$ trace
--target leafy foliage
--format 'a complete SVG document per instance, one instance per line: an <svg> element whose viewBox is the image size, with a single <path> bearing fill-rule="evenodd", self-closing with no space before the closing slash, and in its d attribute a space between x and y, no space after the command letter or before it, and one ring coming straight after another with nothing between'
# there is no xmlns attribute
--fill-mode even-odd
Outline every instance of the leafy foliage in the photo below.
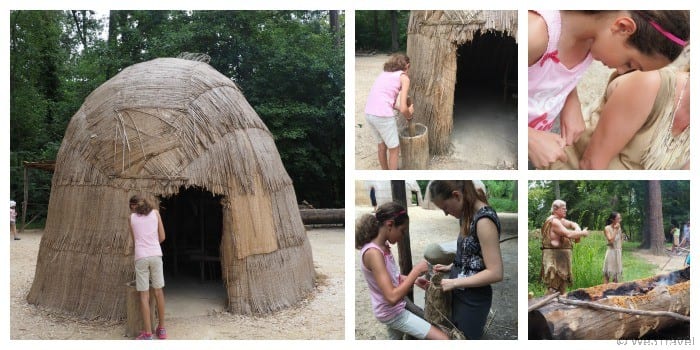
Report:
<svg viewBox="0 0 700 350"><path fill-rule="evenodd" d="M22 161L54 160L68 123L90 92L128 66L159 57L175 57L184 52L205 53L211 57L210 65L236 82L273 134L283 162L293 182L299 200L307 200L317 207L342 207L344 203L344 68L343 16L340 12L340 28L330 28L329 11L176 11L114 10L104 17L89 11L10 11L11 46L10 53L10 92L11 197L22 201ZM50 176L31 173L29 204L43 204L43 208L29 208L34 212L46 211L50 189Z"/></svg>
<svg viewBox="0 0 700 350"><path fill-rule="evenodd" d="M559 185L561 198L567 202L568 218L578 223L583 227L600 230L605 226L605 221L610 213L615 210L623 215L622 229L631 239L638 242L642 240L642 229L646 222L644 211L644 206L646 199L646 181L594 181L581 180L577 181L557 181ZM679 222L688 220L690 198L688 181L661 181L663 202L662 203L664 226L667 232L671 222ZM531 181L529 185L528 198L528 229L538 229L550 214L551 203L555 198L555 181Z"/></svg>
<svg viewBox="0 0 700 350"><path fill-rule="evenodd" d="M410 11L385 11L355 11L355 44L356 50L365 51L376 50L384 52L388 52L392 51L391 34L391 13L395 12L398 30L398 51L406 52L407 34L408 22L410 15Z"/></svg>

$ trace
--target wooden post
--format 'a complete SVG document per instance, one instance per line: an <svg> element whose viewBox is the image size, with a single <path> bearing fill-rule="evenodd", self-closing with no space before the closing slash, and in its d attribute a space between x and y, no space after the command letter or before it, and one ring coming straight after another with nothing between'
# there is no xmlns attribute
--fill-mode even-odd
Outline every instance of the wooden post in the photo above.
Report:
<svg viewBox="0 0 700 350"><path fill-rule="evenodd" d="M406 233L398 243L400 274L407 275L411 271L413 266L412 262L409 232ZM405 185L405 181L401 180L392 180L391 182L392 198L394 202L401 204L404 208L408 208L407 205ZM407 295L410 301L414 301L412 289Z"/></svg>
<svg viewBox="0 0 700 350"><path fill-rule="evenodd" d="M22 215L22 224L20 228L19 232L23 232L25 227L26 220L26 216L28 200L28 173L26 165L24 165L23 174L24 187L23 190Z"/></svg>
<svg viewBox="0 0 700 350"><path fill-rule="evenodd" d="M409 121L408 119L408 135L409 137L413 137L416 136L415 124L414 123L413 119L412 117ZM410 107L413 103L411 97L407 97L407 106Z"/></svg>
<svg viewBox="0 0 700 350"><path fill-rule="evenodd" d="M140 292L136 291L135 281L132 281L126 284L126 291L127 295L126 299L127 315L125 337L134 338L143 330L144 321L141 315L140 300ZM154 330L152 326L157 324L156 315L156 303L154 291L151 287L150 292L149 306L150 306L151 330L152 334Z"/></svg>

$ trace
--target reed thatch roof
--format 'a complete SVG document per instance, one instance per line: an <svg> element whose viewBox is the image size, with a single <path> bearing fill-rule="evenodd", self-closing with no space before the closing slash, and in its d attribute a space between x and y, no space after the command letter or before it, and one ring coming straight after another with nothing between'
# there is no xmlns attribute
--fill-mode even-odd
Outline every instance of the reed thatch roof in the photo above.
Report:
<svg viewBox="0 0 700 350"><path fill-rule="evenodd" d="M133 250L128 228L128 199L138 192L155 202L178 193L181 188L201 188L222 198L223 222L220 252L222 279L227 290L229 311L236 313L268 312L292 305L303 298L313 287L314 274L311 249L300 216L292 183L284 168L270 132L233 82L205 63L173 58L161 58L128 67L92 92L70 122L58 154L52 185L47 222L40 248L34 281L28 296L28 302L87 318L121 319L125 317L125 284L133 279Z"/></svg>
<svg viewBox="0 0 700 350"><path fill-rule="evenodd" d="M449 137L452 131L452 118L457 66L457 48L464 43L472 41L477 32L498 32L514 38L517 43L517 11L470 10L466 11L411 11L408 27L407 53L411 60L411 88L410 95L414 98L415 120L428 126L430 154L446 154L449 150Z"/></svg>

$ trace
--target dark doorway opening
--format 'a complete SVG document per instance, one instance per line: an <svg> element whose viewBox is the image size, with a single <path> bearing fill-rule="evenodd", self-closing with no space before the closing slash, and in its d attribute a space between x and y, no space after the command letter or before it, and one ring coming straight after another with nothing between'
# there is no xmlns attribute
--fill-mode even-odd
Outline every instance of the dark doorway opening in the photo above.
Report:
<svg viewBox="0 0 700 350"><path fill-rule="evenodd" d="M169 305L178 305L178 310L168 307L168 312L189 315L205 314L214 309L223 309L226 298L226 291L221 278L220 247L222 234L223 216L221 201L224 197L196 187L182 188L176 195L160 198L160 211L167 239L162 244L165 277L166 281L166 296Z"/></svg>
<svg viewBox="0 0 700 350"><path fill-rule="evenodd" d="M484 33L477 31L474 35L473 40L460 46L457 52L457 72L454 97L453 124L453 132L451 138L455 153L470 152L464 155L475 168L506 168L517 165L517 44L513 38L500 32L489 31Z"/></svg>

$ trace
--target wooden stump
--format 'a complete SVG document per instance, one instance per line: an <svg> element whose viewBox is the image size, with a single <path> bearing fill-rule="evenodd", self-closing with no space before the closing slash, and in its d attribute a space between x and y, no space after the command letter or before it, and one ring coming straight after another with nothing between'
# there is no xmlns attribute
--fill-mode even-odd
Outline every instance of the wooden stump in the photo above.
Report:
<svg viewBox="0 0 700 350"><path fill-rule="evenodd" d="M140 294L136 289L134 280L126 284L126 291L127 295L126 298L127 316L125 336L131 338L136 338L143 329L144 321L141 315L140 300ZM149 304L150 308L151 328L151 332L155 331L153 325L157 324L156 319L156 303L154 291L151 287L150 292L150 299Z"/></svg>
<svg viewBox="0 0 700 350"><path fill-rule="evenodd" d="M416 130L415 132L416 136L412 137L408 136L408 131L405 127L400 134L400 150L402 157L402 169L428 169L429 153L429 142L427 128L426 126L420 123L414 123Z"/></svg>

